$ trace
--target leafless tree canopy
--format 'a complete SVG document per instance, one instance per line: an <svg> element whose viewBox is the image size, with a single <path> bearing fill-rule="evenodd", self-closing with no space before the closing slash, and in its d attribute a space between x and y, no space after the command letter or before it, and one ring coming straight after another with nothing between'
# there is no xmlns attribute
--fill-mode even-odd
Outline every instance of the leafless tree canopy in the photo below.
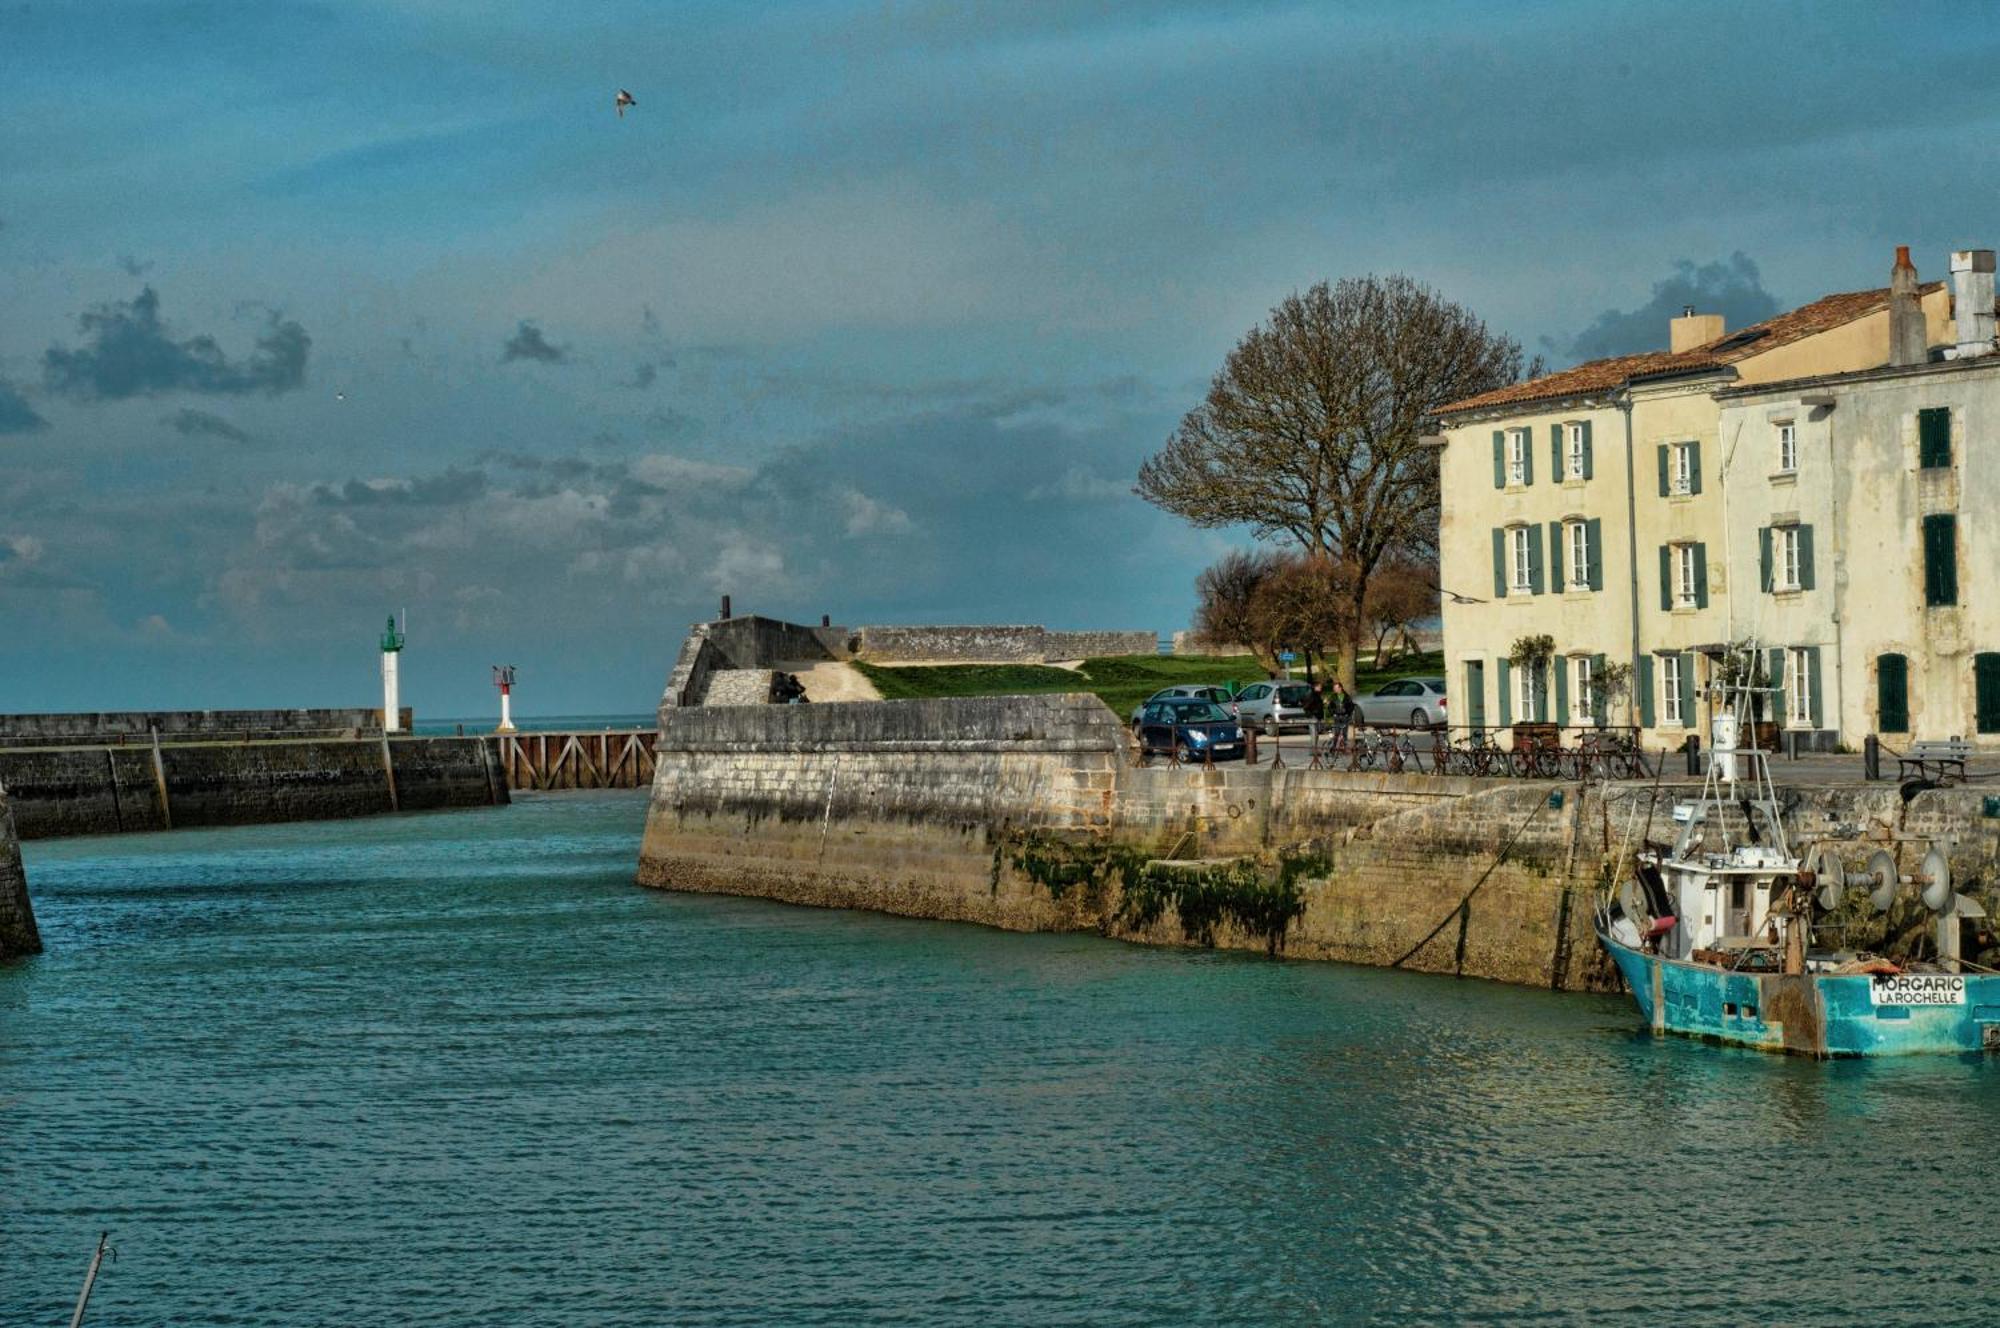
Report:
<svg viewBox="0 0 2000 1328"><path fill-rule="evenodd" d="M1470 312L1405 276L1350 278L1290 296L1230 352L1202 404L1186 415L1164 448L1141 466L1136 493L1200 527L1248 525L1258 537L1288 536L1309 554L1332 558L1351 570L1352 596L1341 672L1351 686L1367 586L1383 560L1394 552L1435 561L1439 483L1435 454L1418 444L1423 423L1440 405L1517 380L1522 368L1522 349L1513 339L1491 331Z"/></svg>
<svg viewBox="0 0 2000 1328"><path fill-rule="evenodd" d="M1412 625L1437 612L1439 598L1433 566L1417 560L1408 554L1397 552L1389 555L1376 569L1367 589L1365 621L1374 636L1375 668L1386 667L1388 647L1392 638L1405 639Z"/></svg>
<svg viewBox="0 0 2000 1328"><path fill-rule="evenodd" d="M1201 573L1196 580L1197 604L1193 625L1197 640L1207 647L1248 646L1262 654L1269 643L1262 639L1255 604L1258 588L1269 577L1277 561L1277 555L1268 551L1251 552L1231 551Z"/></svg>

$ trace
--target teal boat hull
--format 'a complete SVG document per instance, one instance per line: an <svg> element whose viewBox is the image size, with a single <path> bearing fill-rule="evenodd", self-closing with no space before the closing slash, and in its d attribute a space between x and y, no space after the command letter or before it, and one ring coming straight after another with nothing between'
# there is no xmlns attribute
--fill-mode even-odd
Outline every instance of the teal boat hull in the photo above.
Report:
<svg viewBox="0 0 2000 1328"><path fill-rule="evenodd" d="M1823 1057L1980 1053L2000 1048L2000 975L1967 974L1949 981L1962 984L1962 1004L1877 1004L1875 978L1865 975L1740 973L1666 958L1629 947L1609 935L1599 923L1598 940L1620 970L1648 1027L1656 1033L1673 1033L1776 1052Z"/></svg>

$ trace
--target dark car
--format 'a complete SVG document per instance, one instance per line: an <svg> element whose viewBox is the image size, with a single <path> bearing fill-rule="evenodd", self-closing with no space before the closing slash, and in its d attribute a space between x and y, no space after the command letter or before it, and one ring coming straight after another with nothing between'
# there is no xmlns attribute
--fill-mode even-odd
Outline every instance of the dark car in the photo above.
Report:
<svg viewBox="0 0 2000 1328"><path fill-rule="evenodd" d="M1230 715L1212 702L1190 699L1171 699L1144 704L1134 728L1142 751L1173 754L1183 761L1235 759L1244 756L1244 731Z"/></svg>
<svg viewBox="0 0 2000 1328"><path fill-rule="evenodd" d="M1176 699L1191 699L1211 702L1234 714L1234 697L1228 688L1213 685L1185 684L1161 689L1135 707L1129 720L1136 728L1146 705Z"/></svg>

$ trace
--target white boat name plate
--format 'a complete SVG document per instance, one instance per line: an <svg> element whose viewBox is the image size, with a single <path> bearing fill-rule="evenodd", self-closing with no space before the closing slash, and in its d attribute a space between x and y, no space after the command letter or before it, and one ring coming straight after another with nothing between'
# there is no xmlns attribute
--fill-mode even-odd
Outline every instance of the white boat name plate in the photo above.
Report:
<svg viewBox="0 0 2000 1328"><path fill-rule="evenodd" d="M1875 1006L1957 1006L1966 1004L1966 984L1963 976L1940 974L1875 975L1870 986L1871 1004Z"/></svg>

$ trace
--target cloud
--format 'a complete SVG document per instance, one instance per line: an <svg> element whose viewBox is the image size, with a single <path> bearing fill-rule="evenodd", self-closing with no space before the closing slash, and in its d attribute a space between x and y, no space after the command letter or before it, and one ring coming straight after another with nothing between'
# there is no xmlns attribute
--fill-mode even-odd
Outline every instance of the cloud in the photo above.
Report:
<svg viewBox="0 0 2000 1328"><path fill-rule="evenodd" d="M123 271L133 277L141 277L155 265L152 261L142 261L130 255L120 255L116 260L116 265Z"/></svg>
<svg viewBox="0 0 2000 1328"><path fill-rule="evenodd" d="M505 342L501 359L503 363L518 360L529 360L546 363L562 363L568 360L568 348L550 343L536 323L530 320L521 320L518 325L516 333Z"/></svg>
<svg viewBox="0 0 2000 1328"><path fill-rule="evenodd" d="M21 434L35 431L47 427L47 421L33 409L19 391L0 379L0 435Z"/></svg>
<svg viewBox="0 0 2000 1328"><path fill-rule="evenodd" d="M856 489L848 488L841 492L840 499L845 518L845 533L851 537L903 534L913 530L913 523L905 511L872 498Z"/></svg>
<svg viewBox="0 0 2000 1328"><path fill-rule="evenodd" d="M658 366L649 362L642 362L635 367L633 379L623 385L638 390L644 390L653 386L658 376Z"/></svg>
<svg viewBox="0 0 2000 1328"><path fill-rule="evenodd" d="M11 572L33 566L40 562L45 552L45 545L37 538L30 535L0 535L0 571Z"/></svg>
<svg viewBox="0 0 2000 1328"><path fill-rule="evenodd" d="M1758 265L1740 250L1725 260L1698 265L1686 258L1675 261L1673 273L1654 284L1651 299L1632 311L1606 310L1565 345L1546 338L1544 344L1549 350L1582 360L1667 349L1669 321L1691 305L1699 313L1721 313L1731 330L1768 319L1781 311L1778 301L1762 286Z"/></svg>
<svg viewBox="0 0 2000 1328"><path fill-rule="evenodd" d="M184 408L172 415L163 418L161 422L187 437L216 437L236 442L250 442L251 435L219 416L192 408Z"/></svg>
<svg viewBox="0 0 2000 1328"><path fill-rule="evenodd" d="M302 387L311 339L299 324L272 312L251 356L232 363L212 336L201 334L178 340L171 336L159 317L159 297L148 285L131 302L109 302L78 316L85 343L74 351L53 345L44 355L44 376L51 389L80 400L119 400L176 391L221 395L276 394Z"/></svg>
<svg viewBox="0 0 2000 1328"><path fill-rule="evenodd" d="M470 502L486 494L489 482L487 474L480 469L462 469L455 466L439 474L411 479L403 478L351 479L340 485L321 483L310 486L308 491L315 504L330 507L358 507L387 505L452 506Z"/></svg>

